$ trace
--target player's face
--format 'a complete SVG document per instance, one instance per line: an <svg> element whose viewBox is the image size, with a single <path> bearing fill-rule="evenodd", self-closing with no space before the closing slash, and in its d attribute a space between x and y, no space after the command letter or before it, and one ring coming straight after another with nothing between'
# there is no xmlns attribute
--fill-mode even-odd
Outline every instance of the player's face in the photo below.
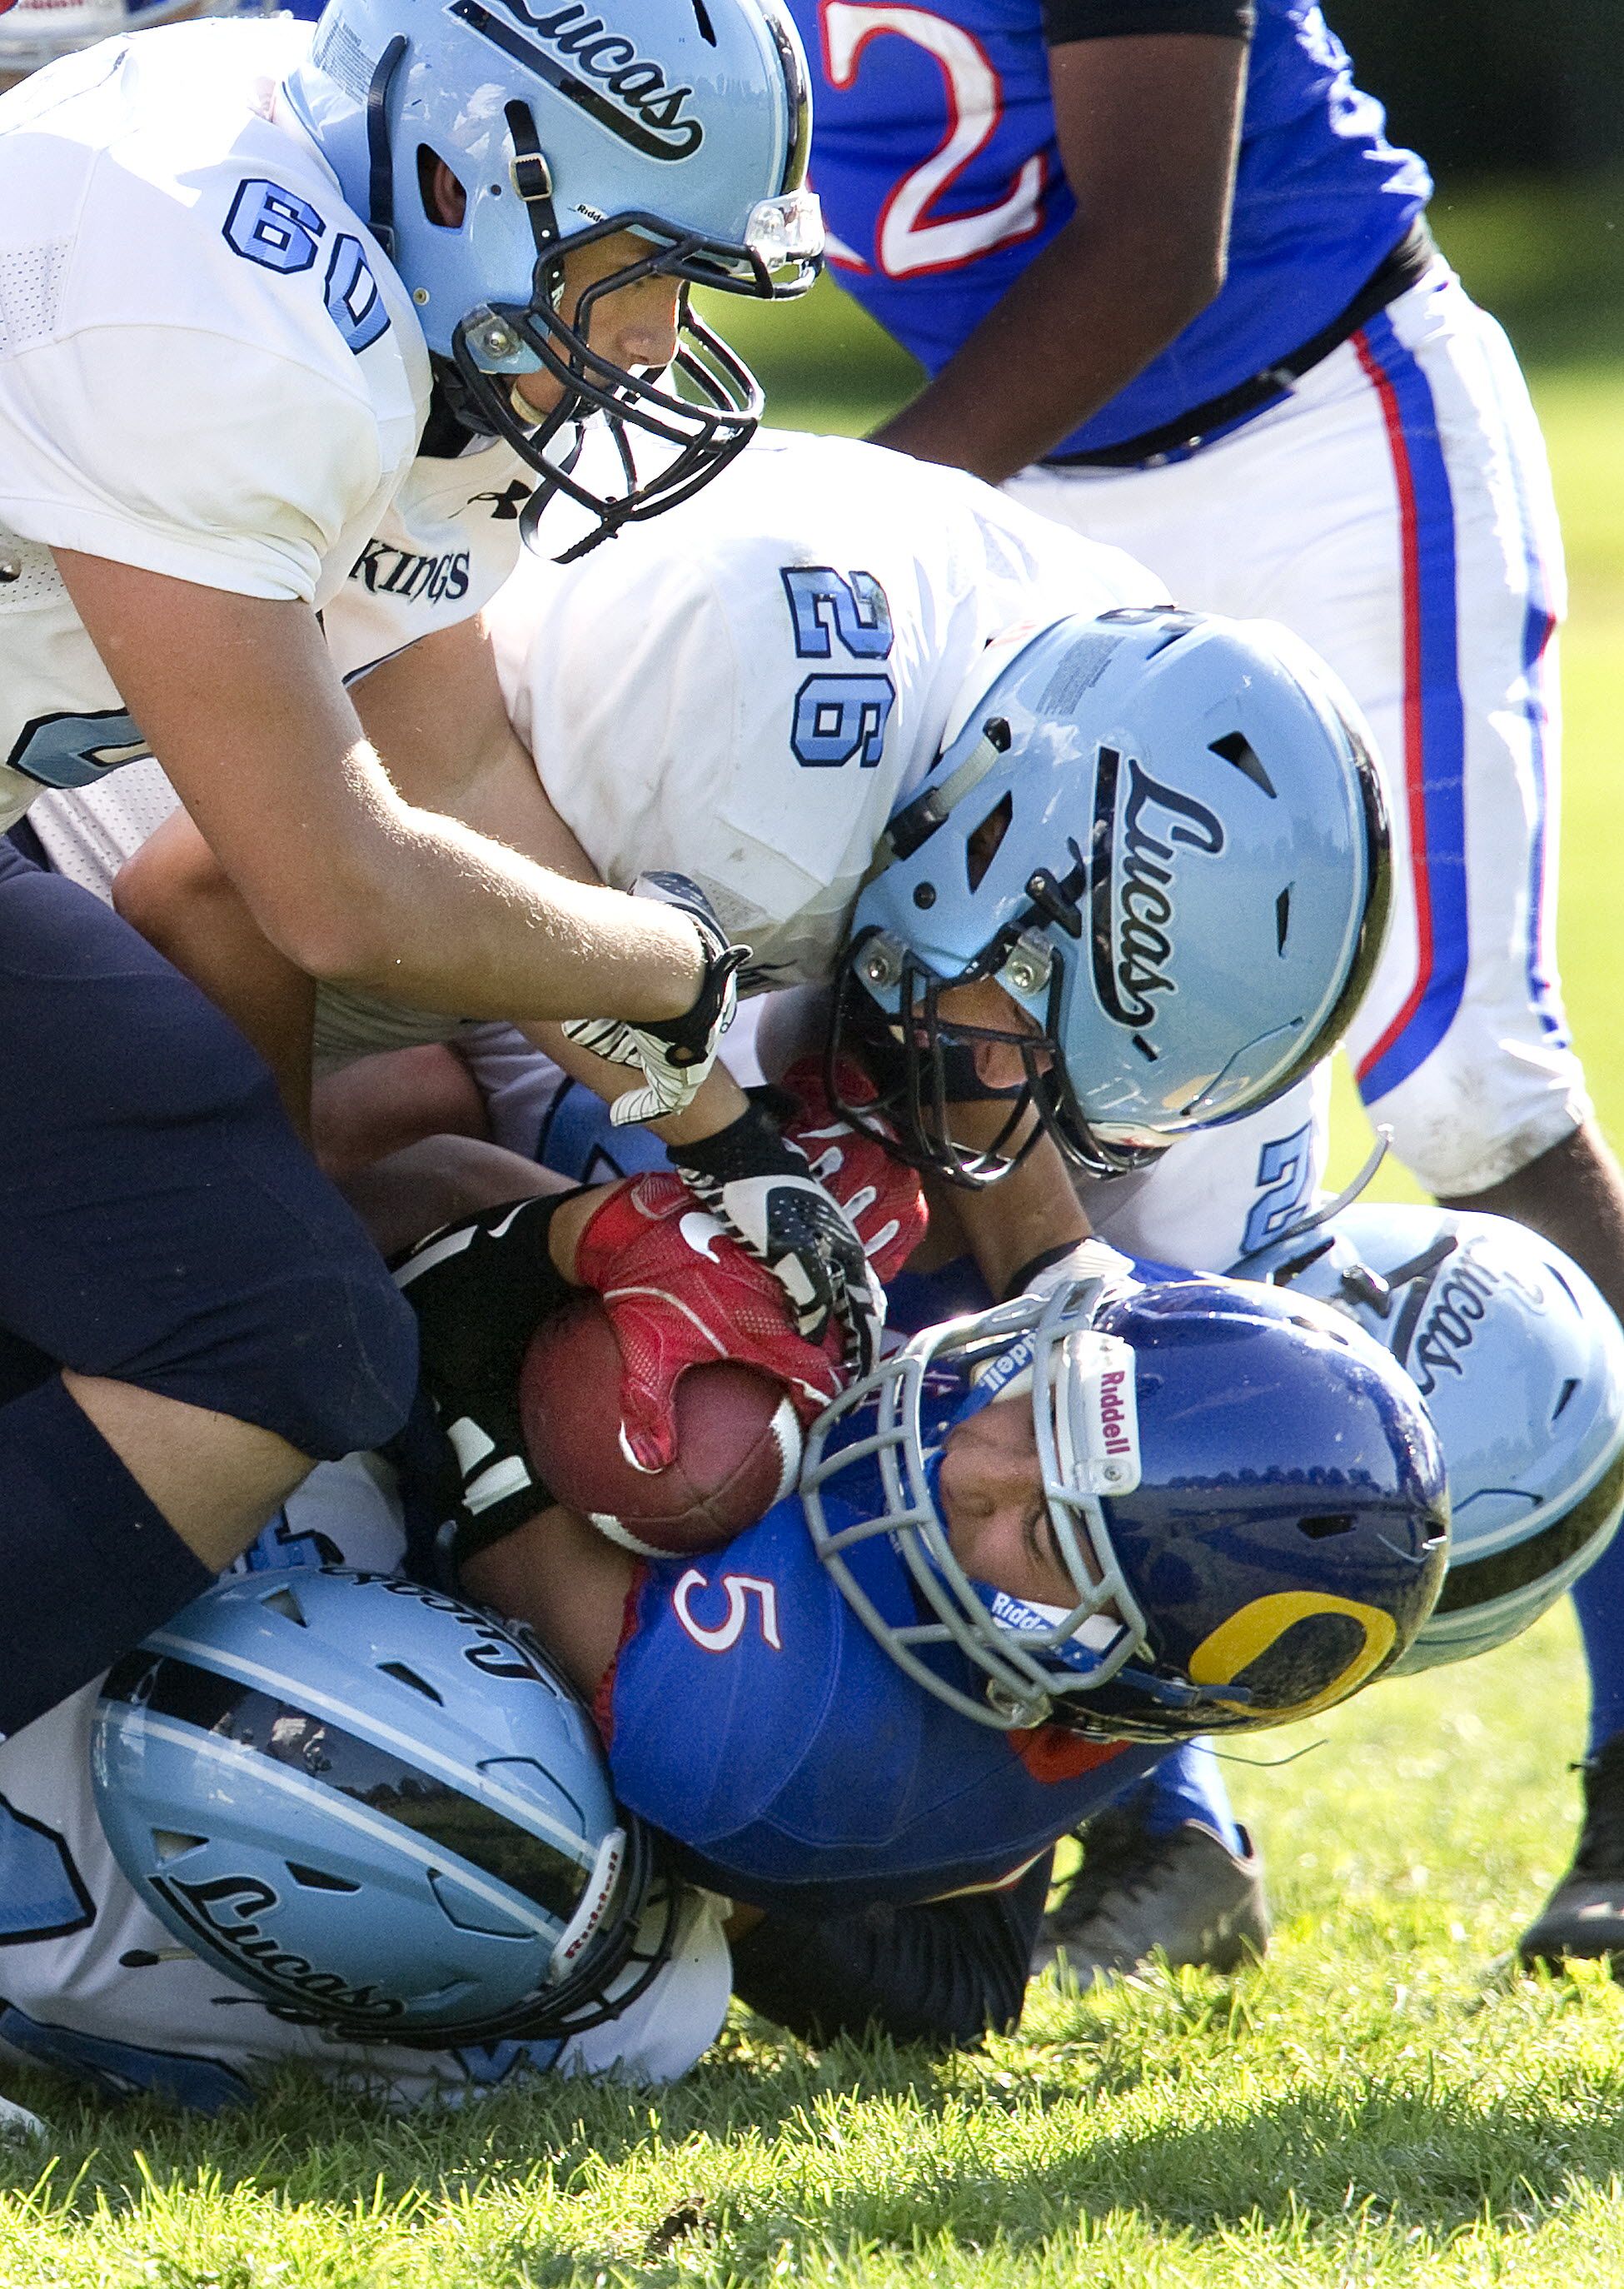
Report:
<svg viewBox="0 0 1624 2289"><path fill-rule="evenodd" d="M951 1026L982 1027L1018 1034L1031 1034L1039 1030L1030 1015L994 980L987 978L948 988L940 994L937 1006L942 1023ZM1010 1090L1020 1087L1026 1078L1022 1053L1011 1045L991 1041L975 1041L972 1047L976 1076L984 1088Z"/></svg>
<svg viewBox="0 0 1624 2289"><path fill-rule="evenodd" d="M681 282L668 276L652 274L595 297L587 308L587 340L592 349L623 368L662 371L675 355ZM584 297L612 275L642 263L650 251L646 243L631 232L619 232L566 253L563 259L563 283L559 307L565 323L575 327ZM521 415L545 419L561 402L564 386L544 370L514 378L512 395ZM459 226L466 211L466 193L443 162L435 161L425 188L432 212L449 227Z"/></svg>
<svg viewBox="0 0 1624 2289"><path fill-rule="evenodd" d="M623 368L660 371L669 364L676 351L681 281L656 273L593 298L588 309L587 340L593 351ZM583 296L602 281L644 260L650 250L631 232L621 232L580 248L564 257L564 283L560 307L565 323L575 327ZM563 387L552 374L540 371L516 378L512 394L533 415L545 416L557 407Z"/></svg>
<svg viewBox="0 0 1624 2289"><path fill-rule="evenodd" d="M946 1438L938 1487L950 1547L970 1577L1032 1604L1069 1608L1077 1603L1077 1590L1059 1555L1044 1496L1031 1400L1014 1398L991 1404L955 1426Z"/></svg>

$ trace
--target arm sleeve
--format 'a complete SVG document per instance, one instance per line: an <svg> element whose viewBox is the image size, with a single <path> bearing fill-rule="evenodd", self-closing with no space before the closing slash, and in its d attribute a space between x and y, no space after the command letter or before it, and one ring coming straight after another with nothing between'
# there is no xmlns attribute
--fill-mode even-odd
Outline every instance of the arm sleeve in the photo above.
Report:
<svg viewBox="0 0 1624 2289"><path fill-rule="evenodd" d="M378 421L364 396L326 374L234 340L156 326L90 329L16 358L0 406L0 515L21 536L210 586L273 600L314 601L323 558L378 489L383 473Z"/></svg>
<svg viewBox="0 0 1624 2289"><path fill-rule="evenodd" d="M1088 39L1141 35L1198 33L1251 41L1255 27L1255 7L1251 0L1041 0L1046 44L1055 46Z"/></svg>
<svg viewBox="0 0 1624 2289"><path fill-rule="evenodd" d="M904 1907L876 1906L852 1916L818 1920L771 1912L733 1948L735 1992L752 2009L814 2043L875 2030L896 2040L951 2047L972 2044L989 2032L1012 2032L1020 2022L1032 1949L1048 1888L1052 1854L1045 1854L1013 1886Z"/></svg>
<svg viewBox="0 0 1624 2289"><path fill-rule="evenodd" d="M463 1535L442 1550L441 1527L459 1511L465 1472L443 1424L466 1411L493 1437L492 1426L506 1426L512 1453L523 1446L518 1415L519 1364L536 1328L579 1295L553 1266L548 1251L551 1222L585 1186L537 1199L521 1212L482 1210L448 1224L391 1261L418 1320L421 1384L411 1416L387 1453L399 1472L407 1533L407 1568L418 1579L436 1582L448 1558L451 1569L486 1541L496 1540L553 1499L533 1472L516 1516L509 1497L484 1515L498 1530L472 1543ZM488 1234L492 1222L500 1224L507 1245ZM459 1248L455 1237L471 1228L474 1236Z"/></svg>

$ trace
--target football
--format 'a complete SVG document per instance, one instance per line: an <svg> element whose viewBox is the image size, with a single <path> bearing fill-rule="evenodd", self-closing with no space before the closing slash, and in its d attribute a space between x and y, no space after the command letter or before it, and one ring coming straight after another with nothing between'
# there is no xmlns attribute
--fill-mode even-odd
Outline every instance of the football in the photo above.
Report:
<svg viewBox="0 0 1624 2289"><path fill-rule="evenodd" d="M620 1353L609 1317L596 1296L585 1295L545 1323L531 1340L522 1365L520 1396L524 1437L533 1468L558 1501L585 1515L607 1535L640 1557L677 1557L715 1551L759 1519L794 1486L802 1455L799 1421L782 1384L755 1368L722 1361L692 1367L681 1377L674 1394L678 1454L667 1468L652 1473L637 1468L622 1443L616 1398L621 1376Z"/></svg>

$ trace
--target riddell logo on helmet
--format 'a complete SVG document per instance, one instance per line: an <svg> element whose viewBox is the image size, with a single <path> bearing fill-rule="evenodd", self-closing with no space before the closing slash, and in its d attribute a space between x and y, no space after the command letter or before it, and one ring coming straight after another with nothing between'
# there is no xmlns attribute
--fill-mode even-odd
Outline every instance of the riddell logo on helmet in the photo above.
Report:
<svg viewBox="0 0 1624 2289"><path fill-rule="evenodd" d="M1102 1450L1105 1456L1132 1456L1135 1450L1129 1407L1131 1390L1126 1368L1107 1369L1100 1378L1099 1387Z"/></svg>
<svg viewBox="0 0 1624 2289"><path fill-rule="evenodd" d="M1134 1362L1126 1346L1113 1339L1103 1339L1110 1348L1082 1385L1086 1406L1080 1421L1085 1451L1081 1458L1083 1481L1096 1494L1119 1496L1132 1492L1141 1482L1142 1467Z"/></svg>
<svg viewBox="0 0 1624 2289"><path fill-rule="evenodd" d="M1224 828L1214 812L1196 799L1152 778L1137 762L1103 746L1099 751L1093 835L1091 951L1096 996L1108 1017L1138 1034L1155 1025L1160 997L1177 993L1170 969L1174 951L1174 858L1178 846L1211 857L1225 848Z"/></svg>
<svg viewBox="0 0 1624 2289"><path fill-rule="evenodd" d="M690 86L671 86L659 62L640 53L633 38L609 29L603 20L577 1L539 12L522 0L502 0L506 10L543 47L516 43L476 0L457 0L452 12L537 69L549 84L644 156L661 161L681 161L697 151L705 137L702 124L682 108L694 93Z"/></svg>

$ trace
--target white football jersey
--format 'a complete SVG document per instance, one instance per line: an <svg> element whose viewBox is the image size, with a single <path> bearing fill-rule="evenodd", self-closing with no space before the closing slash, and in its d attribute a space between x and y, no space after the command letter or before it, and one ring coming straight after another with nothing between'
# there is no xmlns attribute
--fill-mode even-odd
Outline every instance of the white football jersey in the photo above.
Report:
<svg viewBox="0 0 1624 2289"><path fill-rule="evenodd" d="M729 932L755 950L745 988L826 979L885 822L921 781L942 742L959 686L987 641L1015 624L1166 600L1164 586L1129 558L1025 514L975 479L856 441L768 432L691 502L633 528L573 567L525 558L488 611L510 716L533 753L548 794L606 880L623 889L643 870L676 869L701 885Z"/></svg>
<svg viewBox="0 0 1624 2289"><path fill-rule="evenodd" d="M729 931L755 950L746 988L826 980L884 823L920 782L942 744L958 691L985 642L1015 625L1166 599L1160 584L1129 558L1031 516L974 479L850 440L768 432L693 501L634 528L570 567L526 554L487 610L507 707L553 801L606 880L623 889L646 869L676 869L700 882ZM100 894L175 799L149 762L35 804L31 819L54 865ZM324 988L317 1003L318 1071L375 1050L451 1036L455 1021ZM462 500L447 530L482 534L483 491L469 493L469 462L419 464L408 483L428 501ZM331 636L346 611L345 644L388 651L378 626L362 634L362 610L402 609L398 596L352 594L354 581L326 620ZM486 536L469 545L482 574L492 570L496 550Z"/></svg>
<svg viewBox="0 0 1624 2289"><path fill-rule="evenodd" d="M476 440L461 455L450 459L422 455L414 460L378 525L322 616L328 645L341 675L349 678L422 638L470 618L491 599L513 571L521 554L518 518L536 479L506 442Z"/></svg>
<svg viewBox="0 0 1624 2289"><path fill-rule="evenodd" d="M49 549L62 546L245 595L330 606L374 541L414 457L429 400L427 353L407 291L278 90L311 28L280 20L196 22L150 31L64 60L0 99L0 827L17 817L41 786L89 784L144 747L58 578ZM434 567L396 582L437 585ZM401 537L405 554L443 554ZM456 576L439 577L442 605Z"/></svg>
<svg viewBox="0 0 1624 2289"><path fill-rule="evenodd" d="M697 1891L686 1894L673 1957L623 2017L564 2042L507 2042L438 2052L342 2041L275 2017L259 1998L178 1944L126 1880L107 1846L90 1785L90 1738L98 1688L93 1684L0 1745L0 2055L76 2074L115 2096L149 2089L207 2110L251 2095L255 2084L290 2062L308 2063L343 2086L401 2103L463 2095L535 2071L593 2074L657 2084L685 2073L715 2038L726 2012L732 1972L722 1926L728 1903ZM330 1564L386 1571L397 1565L405 1540L389 1473L372 1457L320 1466L232 1571Z"/></svg>

